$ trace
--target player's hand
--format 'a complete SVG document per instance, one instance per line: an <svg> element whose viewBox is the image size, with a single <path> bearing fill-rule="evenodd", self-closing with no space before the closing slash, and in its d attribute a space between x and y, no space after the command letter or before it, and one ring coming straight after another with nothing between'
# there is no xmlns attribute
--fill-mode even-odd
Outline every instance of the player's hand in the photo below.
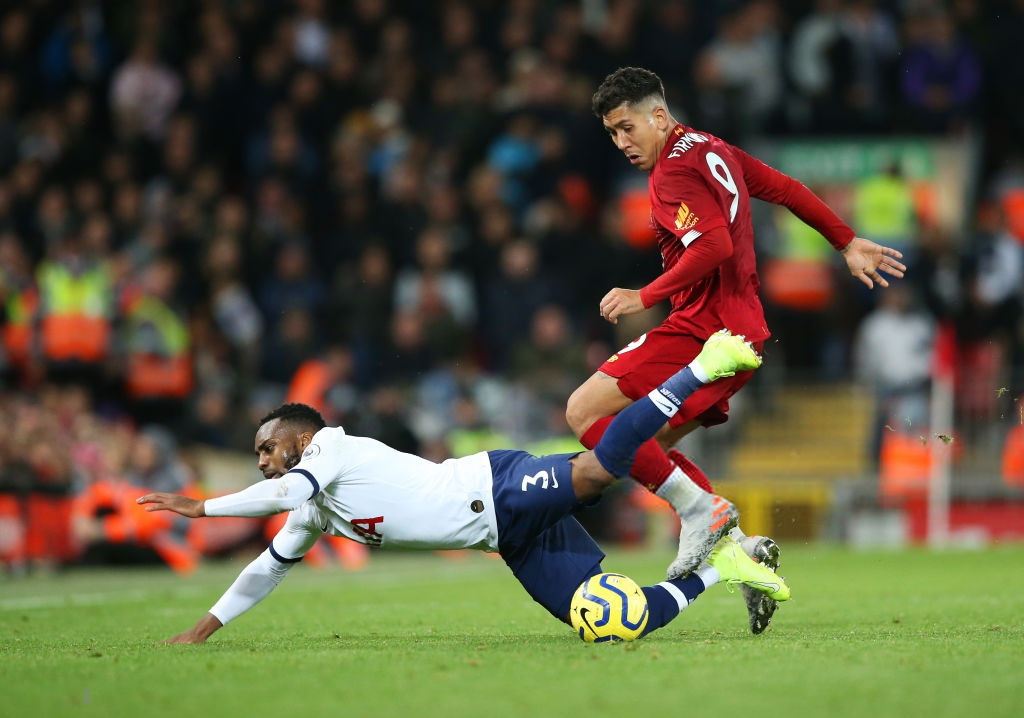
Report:
<svg viewBox="0 0 1024 718"><path fill-rule="evenodd" d="M207 612L191 629L163 641L163 643L172 644L200 644L205 643L209 636L221 628L223 625L218 618Z"/></svg>
<svg viewBox="0 0 1024 718"><path fill-rule="evenodd" d="M189 518L197 518L205 516L204 502L196 499L181 495L161 492L157 492L144 495L135 500L138 505L147 504L144 509L148 512L165 510L174 512Z"/></svg>
<svg viewBox="0 0 1024 718"><path fill-rule="evenodd" d="M898 278L903 278L906 266L898 261L903 255L899 251L856 236L847 246L842 253L852 276L858 279L870 289L874 289L874 284L884 287L890 286L882 273Z"/></svg>
<svg viewBox="0 0 1024 718"><path fill-rule="evenodd" d="M190 630L176 635L163 641L163 643L170 644L200 644L205 643L206 637L196 635L194 631Z"/></svg>
<svg viewBox="0 0 1024 718"><path fill-rule="evenodd" d="M599 305L601 316L612 324L617 324L618 317L639 313L647 309L641 300L640 291L620 288L614 288L603 297Z"/></svg>

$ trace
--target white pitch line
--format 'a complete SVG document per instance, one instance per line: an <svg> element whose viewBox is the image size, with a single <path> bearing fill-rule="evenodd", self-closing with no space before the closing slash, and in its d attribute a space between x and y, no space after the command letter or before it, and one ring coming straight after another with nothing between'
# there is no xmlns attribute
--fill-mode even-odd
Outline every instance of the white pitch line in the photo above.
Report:
<svg viewBox="0 0 1024 718"><path fill-rule="evenodd" d="M165 595L169 593L179 596L188 596L200 593L205 589L183 587L169 590L164 588L158 590L150 589L133 589L114 592L77 592L58 594L32 595L0 600L0 611L6 611L74 606L92 606L116 603L131 603L145 601L156 595Z"/></svg>

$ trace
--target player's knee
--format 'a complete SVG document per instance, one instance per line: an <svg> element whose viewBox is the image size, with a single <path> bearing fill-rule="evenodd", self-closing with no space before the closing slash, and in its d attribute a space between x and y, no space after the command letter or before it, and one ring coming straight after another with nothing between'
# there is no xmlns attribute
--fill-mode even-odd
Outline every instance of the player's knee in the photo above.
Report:
<svg viewBox="0 0 1024 718"><path fill-rule="evenodd" d="M577 437L581 437L586 431L596 418L588 408L585 396L582 387L574 391L567 401L566 410L566 421Z"/></svg>

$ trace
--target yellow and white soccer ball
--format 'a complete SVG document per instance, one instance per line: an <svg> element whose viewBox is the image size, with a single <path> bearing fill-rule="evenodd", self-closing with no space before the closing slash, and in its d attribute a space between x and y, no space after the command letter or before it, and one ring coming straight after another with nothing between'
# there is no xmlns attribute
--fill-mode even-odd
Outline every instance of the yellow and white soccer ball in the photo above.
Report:
<svg viewBox="0 0 1024 718"><path fill-rule="evenodd" d="M574 594L571 602L570 617L571 624L581 639L588 642L631 641L640 637L647 623L649 615L648 602L640 587L629 577L616 573L602 573L591 577L582 583Z"/></svg>

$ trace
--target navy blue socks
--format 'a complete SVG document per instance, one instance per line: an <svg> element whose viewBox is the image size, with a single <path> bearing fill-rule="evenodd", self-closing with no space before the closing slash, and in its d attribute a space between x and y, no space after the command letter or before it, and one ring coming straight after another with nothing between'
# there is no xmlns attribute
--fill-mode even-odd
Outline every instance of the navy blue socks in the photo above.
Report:
<svg viewBox="0 0 1024 718"><path fill-rule="evenodd" d="M643 586L642 590L648 602L649 612L648 622L642 635L646 635L655 630L664 626L677 617L679 613L697 598L705 589L705 585L702 579L695 572L686 577L663 582L653 586Z"/></svg>
<svg viewBox="0 0 1024 718"><path fill-rule="evenodd" d="M616 477L628 476L637 451L643 442L653 437L669 418L675 415L684 401L704 384L695 376L689 367L684 367L645 397L632 403L621 411L610 424L594 450L595 455L602 467Z"/></svg>

